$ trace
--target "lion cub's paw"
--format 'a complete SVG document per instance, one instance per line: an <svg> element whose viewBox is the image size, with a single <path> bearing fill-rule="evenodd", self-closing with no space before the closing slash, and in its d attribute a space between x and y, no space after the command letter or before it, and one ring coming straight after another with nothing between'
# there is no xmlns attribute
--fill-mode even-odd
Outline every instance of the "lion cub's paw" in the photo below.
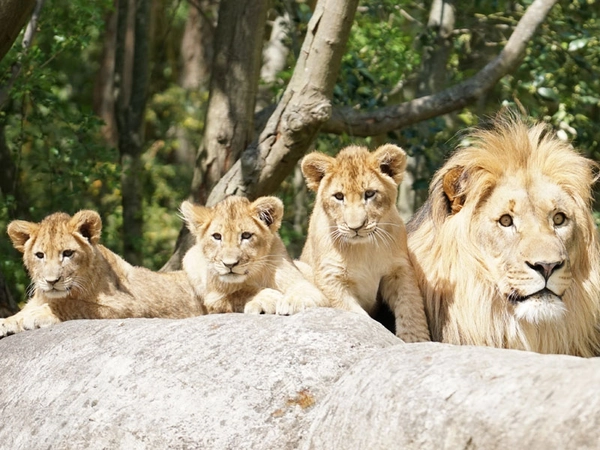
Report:
<svg viewBox="0 0 600 450"><path fill-rule="evenodd" d="M23 329L20 324L18 320L15 320L11 318L5 319L0 319L0 338L4 337L23 331Z"/></svg>
<svg viewBox="0 0 600 450"><path fill-rule="evenodd" d="M244 309L244 313L253 314L275 314L277 310L277 306L283 297L282 293L276 290L268 288L265 288L256 294L251 301L246 304Z"/></svg>
<svg viewBox="0 0 600 450"><path fill-rule="evenodd" d="M4 319L0 319L0 337L4 337L13 334L27 330L32 330L38 328L43 328L61 322L54 314L48 305L44 305L42 306L24 310L11 317Z"/></svg>
<svg viewBox="0 0 600 450"><path fill-rule="evenodd" d="M310 297L310 293L306 292L289 292L278 302L276 313L280 315L292 315L310 308L318 307L317 301Z"/></svg>

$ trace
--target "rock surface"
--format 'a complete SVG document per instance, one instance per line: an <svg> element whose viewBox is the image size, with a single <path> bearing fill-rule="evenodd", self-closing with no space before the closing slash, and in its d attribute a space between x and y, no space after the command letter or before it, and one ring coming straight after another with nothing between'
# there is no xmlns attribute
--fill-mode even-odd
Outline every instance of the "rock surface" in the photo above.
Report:
<svg viewBox="0 0 600 450"><path fill-rule="evenodd" d="M181 320L150 319L79 321L66 322L47 329L25 332L0 340L0 449L21 449L268 449L363 450L404 449L597 448L600 442L600 358L588 359L477 347L459 347L434 343L404 344L377 323L361 315L327 309L317 309L289 317L224 314Z"/></svg>
<svg viewBox="0 0 600 450"><path fill-rule="evenodd" d="M461 347L432 343L422 343L390 347L367 357L342 376L326 398L316 406L317 414L302 448L307 449L458 449L597 449L600 443L600 358L584 359L569 356L543 355L520 351L465 346Z"/></svg>
<svg viewBox="0 0 600 450"><path fill-rule="evenodd" d="M289 317L243 315L239 314L214 315L182 320L145 319L80 321L66 322L47 329L25 332L0 340L0 447L8 449L191 449L297 449L308 430L317 406L333 385L354 363L384 348L403 343L376 322L357 314L319 309Z"/></svg>

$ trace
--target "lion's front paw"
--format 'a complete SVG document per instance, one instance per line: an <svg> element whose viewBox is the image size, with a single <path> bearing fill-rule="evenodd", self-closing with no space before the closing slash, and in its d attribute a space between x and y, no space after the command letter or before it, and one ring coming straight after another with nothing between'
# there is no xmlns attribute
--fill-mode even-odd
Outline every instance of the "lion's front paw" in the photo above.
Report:
<svg viewBox="0 0 600 450"><path fill-rule="evenodd" d="M0 319L0 337L3 337L27 330L46 327L60 322L60 321L47 304L42 306L27 309L25 309L11 317L4 319Z"/></svg>
<svg viewBox="0 0 600 450"><path fill-rule="evenodd" d="M280 315L292 315L310 308L313 308L318 306L317 302L306 293L302 292L288 292L278 303L276 313Z"/></svg>
<svg viewBox="0 0 600 450"><path fill-rule="evenodd" d="M283 294L275 289L265 288L256 294L251 301L246 304L244 309L244 313L253 314L276 314L278 302L283 298Z"/></svg>
<svg viewBox="0 0 600 450"><path fill-rule="evenodd" d="M18 320L14 320L14 316L4 319L0 319L0 338L4 337L23 331L23 328Z"/></svg>

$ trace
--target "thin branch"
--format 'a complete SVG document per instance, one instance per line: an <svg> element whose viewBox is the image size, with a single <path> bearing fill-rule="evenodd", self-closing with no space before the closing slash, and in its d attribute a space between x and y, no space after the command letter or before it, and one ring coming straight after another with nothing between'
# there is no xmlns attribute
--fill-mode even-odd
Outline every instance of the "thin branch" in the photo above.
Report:
<svg viewBox="0 0 600 450"><path fill-rule="evenodd" d="M528 44L539 27L558 0L534 0L521 19L500 54L473 77L457 85L437 93L419 98L402 104L385 107L369 112L357 111L349 107L334 109L331 119L322 126L321 132L337 134L346 134L363 137L379 135L411 125L427 119L454 111L472 103L494 87L502 77L512 72L520 64Z"/></svg>

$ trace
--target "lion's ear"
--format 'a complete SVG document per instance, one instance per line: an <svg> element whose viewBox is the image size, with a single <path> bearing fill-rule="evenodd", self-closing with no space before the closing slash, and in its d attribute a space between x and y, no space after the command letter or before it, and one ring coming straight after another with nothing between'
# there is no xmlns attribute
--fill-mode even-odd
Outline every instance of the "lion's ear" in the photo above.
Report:
<svg viewBox="0 0 600 450"><path fill-rule="evenodd" d="M464 182L465 176L464 168L462 166L458 166L452 168L445 173L442 180L442 187L445 195L448 201L449 207L452 214L459 212L462 208L465 201L465 197L463 193L462 184Z"/></svg>
<svg viewBox="0 0 600 450"><path fill-rule="evenodd" d="M211 209L204 206L194 204L188 201L184 201L180 207L180 211L185 221L188 228L193 234L197 234L202 228L212 220L213 214Z"/></svg>
<svg viewBox="0 0 600 450"><path fill-rule="evenodd" d="M39 230L39 224L34 223L21 220L13 220L8 226L7 231L10 238L15 248L23 254L25 250L25 244L31 237L34 234Z"/></svg>
<svg viewBox="0 0 600 450"><path fill-rule="evenodd" d="M397 185L401 183L405 171L407 162L404 150L397 146L389 144L378 147L373 154L374 157L377 162L379 170L384 174L392 178Z"/></svg>
<svg viewBox="0 0 600 450"><path fill-rule="evenodd" d="M100 216L97 212L90 210L82 210L77 213L70 219L69 224L72 230L73 231L81 235L93 245L97 244L100 240L102 227L102 221Z"/></svg>
<svg viewBox="0 0 600 450"><path fill-rule="evenodd" d="M273 197L260 197L251 204L252 209L258 218L268 226L274 232L278 231L281 225L284 209L283 203L279 198Z"/></svg>
<svg viewBox="0 0 600 450"><path fill-rule="evenodd" d="M301 164L301 169L306 181L307 186L312 190L316 192L322 179L332 167L335 161L335 159L329 156L319 152L313 152L304 157Z"/></svg>

